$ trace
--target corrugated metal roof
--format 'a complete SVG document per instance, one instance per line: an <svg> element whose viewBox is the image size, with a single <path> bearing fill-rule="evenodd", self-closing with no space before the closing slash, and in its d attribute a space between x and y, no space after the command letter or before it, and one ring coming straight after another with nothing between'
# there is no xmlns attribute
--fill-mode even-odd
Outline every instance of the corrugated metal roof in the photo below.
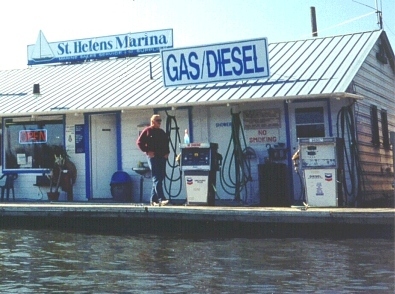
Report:
<svg viewBox="0 0 395 294"><path fill-rule="evenodd" d="M383 31L372 31L345 35L269 44L269 55L271 76L265 79L190 86L178 88L163 88L160 55L155 55L89 62L79 64L43 66L17 70L0 71L0 107L2 115L18 115L36 112L40 113L58 111L94 111L140 107L145 108L200 104L225 103L242 100L304 98L344 93ZM34 83L39 83L42 96L36 97L32 93Z"/></svg>

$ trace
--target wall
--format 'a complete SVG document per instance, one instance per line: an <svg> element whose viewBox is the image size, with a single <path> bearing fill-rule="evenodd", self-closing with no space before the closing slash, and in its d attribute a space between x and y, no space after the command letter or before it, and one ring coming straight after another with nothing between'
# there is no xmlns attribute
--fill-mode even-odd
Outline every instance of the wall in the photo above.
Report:
<svg viewBox="0 0 395 294"><path fill-rule="evenodd" d="M49 187L39 187L34 185L36 182L36 178L39 174L23 173L18 175L18 178L15 182L15 197L20 200L26 199L33 200L47 200L47 192L49 191ZM77 177L76 182L73 188L74 196L74 200L79 201L86 201L85 179L86 175L85 170L85 153L76 154L74 148L68 148L67 151L71 161L76 165L77 171ZM74 127L75 124L83 124L83 115L77 115L72 114L66 116L66 126ZM60 194L59 201L66 201L67 199L66 193L60 190ZM71 143L69 147L73 146L73 142L69 142Z"/></svg>
<svg viewBox="0 0 395 294"><path fill-rule="evenodd" d="M271 101L269 102L252 102L230 106L193 106L191 114L193 137L193 142L207 142L218 143L219 147L218 151L224 158L222 169L224 173L217 173L217 198L230 201L235 199L234 188L226 188L221 181L221 177L229 182L229 177L233 178L234 174L229 157L233 150L233 144L230 140L232 135L232 112L239 115L242 125L244 125L247 113L253 111L259 114L269 110L276 110L279 114L278 126L272 127L260 127L243 130L242 148L251 148L256 155L250 159L251 169L251 181L247 183L247 189L243 189L240 196L245 203L258 206L260 199L258 165L266 162L268 158L267 147L269 143L272 147L280 142L287 144L284 105L282 101ZM387 110L390 131L395 130L395 107L391 100L393 96L393 90L391 86L393 75L392 70L388 71L389 66L373 67L369 62L373 64L377 61L373 51L368 58L368 64L364 65L354 81L358 93L367 98L354 104L363 165L366 170L365 176L368 180L369 194L381 193L388 190L392 190L392 177L382 173L382 169L391 163L392 152L384 149L371 146L370 116L369 109L371 102ZM133 167L137 167L139 162L146 163L146 156L137 148L136 141L140 131L149 124L149 120L154 110L124 110L121 115L122 169L132 176L133 202L140 202L140 175L133 171ZM46 188L34 187L36 174L20 174L16 184L17 198L28 198L32 200L46 200ZM86 201L85 170L85 153L75 154L75 150L69 149L70 158L76 165L78 171L77 182L74 186L74 200L79 201ZM330 100L333 136L337 136L337 114L341 107L346 105L351 101L343 100ZM179 125L180 141L183 136L183 130L189 126L187 114L187 110L169 110L168 113L175 116ZM182 190L175 199L182 201L187 197L182 177L177 183L171 186L170 194L176 194L180 188ZM148 203L151 187L151 179L148 174L144 179L143 186L143 202ZM66 115L66 125L83 124L83 115ZM382 70L389 80L373 82L373 86L368 86L369 75L378 76ZM173 151L171 156L175 157L180 149ZM165 111L160 111L162 118L166 119ZM61 194L61 200L66 200L66 194ZM174 167L175 171L180 175L179 167ZM174 169L168 167L168 174ZM281 162L287 164L287 159Z"/></svg>
<svg viewBox="0 0 395 294"><path fill-rule="evenodd" d="M357 93L362 95L366 98L356 103L354 108L357 124L357 131L361 161L361 165L363 170L365 189L365 193L363 193L363 197L367 202L376 198L386 198L393 193L391 184L394 172L391 167L392 163L392 151L384 148L382 144L383 140L382 133L380 112L381 108L387 110L389 128L389 132L395 131L395 74L388 63L384 64L377 60L376 53L380 50L377 43L354 79L355 87ZM378 110L380 142L380 146L376 147L372 145L372 135L370 109L370 105L376 105Z"/></svg>
<svg viewBox="0 0 395 294"><path fill-rule="evenodd" d="M191 118L192 120L193 142L206 142L217 143L219 147L218 152L225 158L227 153L232 152L233 144L229 147L232 131L231 123L232 121L231 108L234 113L240 112L240 118L243 124L243 111L248 110L271 109L279 109L281 119L280 128L271 129L268 133L276 135L275 142L268 142L273 145L279 142L286 142L284 110L282 102L275 102L265 103L260 102L256 103L247 103L243 105L230 107L224 106L193 106ZM140 176L131 169L136 167L139 161L145 163L146 159L145 155L137 148L136 143L139 128L137 126L149 122L149 119L153 113L153 110L142 110L138 111L125 111L122 115L122 152L123 156L122 161L123 170L129 173L132 178L133 200L139 203L140 193ZM250 142L250 137L254 137L258 130L252 130L245 133L246 145L243 144L242 148L251 147L256 153L256 158L251 159L251 171L252 181L248 183L247 190L242 192L241 200L253 204L259 203L259 199L258 164L263 163L268 156L266 142ZM183 178L172 183L171 190L172 199L178 201L185 201L186 197L185 187ZM234 189L224 189L221 184L219 171L217 174L217 198L224 200L234 200ZM185 127L188 123L184 112L180 110L168 110L169 114L176 117L181 139L182 140ZM148 174L143 183L143 202L148 202L151 188L151 179ZM226 177L229 169L229 160L223 167ZM175 167L175 179L180 175L179 167ZM165 112L160 112L164 122L166 118ZM166 173L171 177L172 169L168 168ZM170 186L169 180L166 180L166 187ZM172 150L170 157L171 158L175 155ZM179 194L180 184L181 186L181 191ZM163 130L165 127L162 122Z"/></svg>
<svg viewBox="0 0 395 294"><path fill-rule="evenodd" d="M75 144L75 137L73 142L69 142L69 147L67 142L68 138L66 138L66 146L69 157L70 155L70 160L74 163L77 169L77 177L76 182L73 188L74 200L79 201L87 201L86 194L86 180L85 157L85 153L76 153L74 148ZM66 116L66 126L70 126L73 129L76 124L84 124L84 119L83 114L73 115L75 114L71 114ZM60 200L66 200L66 196L64 191L61 196Z"/></svg>
<svg viewBox="0 0 395 294"><path fill-rule="evenodd" d="M150 124L150 118L153 114L153 110L140 110L138 111L124 111L121 116L121 125L122 147L122 169L128 173L132 178L132 190L133 200L137 202L139 201L140 189L140 176L132 170L133 167L137 167L139 162L146 163L146 155L140 151L136 145L136 141L139 135L139 131L143 130L145 126ZM149 202L149 197L148 199L151 178L146 178L144 182L144 202Z"/></svg>

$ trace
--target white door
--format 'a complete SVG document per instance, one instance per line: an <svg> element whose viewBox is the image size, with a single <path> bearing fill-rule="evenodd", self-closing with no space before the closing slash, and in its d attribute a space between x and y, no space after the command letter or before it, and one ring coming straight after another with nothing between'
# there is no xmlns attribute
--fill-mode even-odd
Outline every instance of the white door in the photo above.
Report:
<svg viewBox="0 0 395 294"><path fill-rule="evenodd" d="M288 104L289 110L290 132L290 137L291 141L290 143L291 153L294 154L298 149L298 138L315 137L324 137L329 136L329 127L328 118L327 101L320 101L318 102L305 102L301 103L295 102ZM305 200L304 193L304 181L302 173L299 168L298 173L294 172L293 171L294 199L297 203Z"/></svg>
<svg viewBox="0 0 395 294"><path fill-rule="evenodd" d="M111 193L110 184L113 173L117 171L117 155L116 120L116 114L102 114L98 115L91 115L90 119L91 135L91 199L106 198L112 198Z"/></svg>

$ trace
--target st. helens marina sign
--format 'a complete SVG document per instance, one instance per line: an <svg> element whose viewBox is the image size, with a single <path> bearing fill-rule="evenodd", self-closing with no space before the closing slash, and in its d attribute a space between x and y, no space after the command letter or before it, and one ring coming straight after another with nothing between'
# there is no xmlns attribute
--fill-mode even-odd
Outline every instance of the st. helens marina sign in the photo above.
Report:
<svg viewBox="0 0 395 294"><path fill-rule="evenodd" d="M113 57L123 57L143 54L158 53L161 49L173 47L173 29L160 30L136 33L131 33L101 37L97 37L85 39L80 39L69 41L52 42L48 43L44 35L40 30L40 32L35 45L28 45L27 51L28 59L28 65L32 65L52 63L65 63L82 62L88 60L92 60L107 59Z"/></svg>

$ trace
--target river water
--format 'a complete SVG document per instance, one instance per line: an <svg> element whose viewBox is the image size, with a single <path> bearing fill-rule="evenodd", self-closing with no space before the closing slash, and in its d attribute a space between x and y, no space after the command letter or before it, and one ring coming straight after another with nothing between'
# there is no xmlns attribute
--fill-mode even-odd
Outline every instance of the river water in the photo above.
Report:
<svg viewBox="0 0 395 294"><path fill-rule="evenodd" d="M93 234L48 230L2 229L0 233L0 293L7 293L394 293L394 240L383 238L344 238L340 239L320 238L242 238L185 237L177 235L137 234Z"/></svg>

